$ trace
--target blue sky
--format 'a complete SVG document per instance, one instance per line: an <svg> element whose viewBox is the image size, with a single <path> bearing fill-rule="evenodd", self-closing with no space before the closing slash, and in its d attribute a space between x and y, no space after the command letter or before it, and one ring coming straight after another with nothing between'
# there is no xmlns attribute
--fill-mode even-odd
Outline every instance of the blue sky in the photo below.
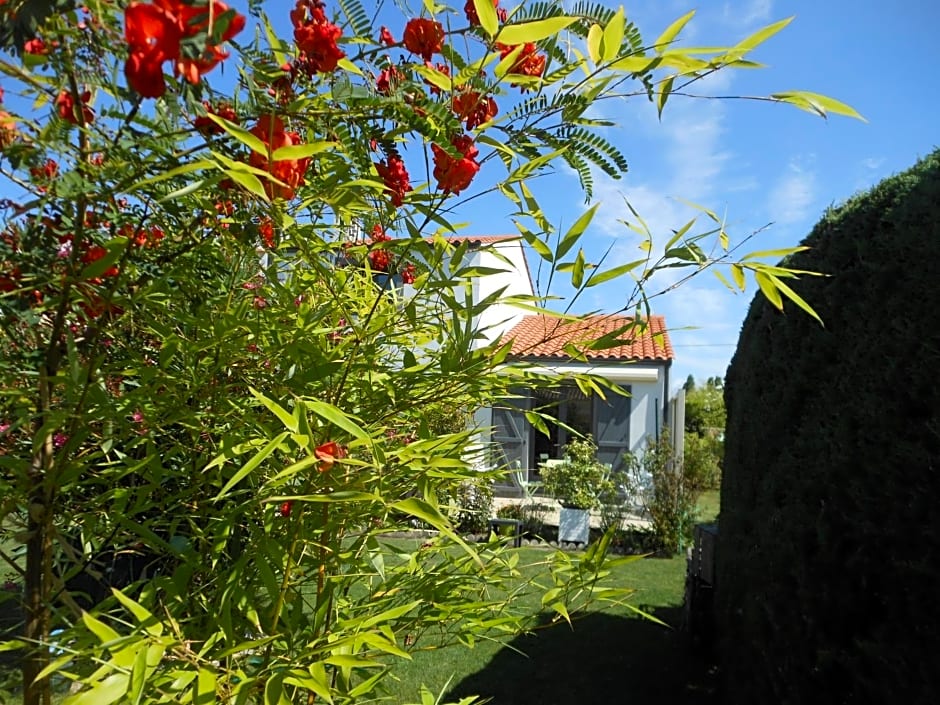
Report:
<svg viewBox="0 0 940 705"><path fill-rule="evenodd" d="M719 73L697 89L709 95L762 95L799 88L829 95L852 105L869 121L865 123L837 116L826 121L790 106L739 100L671 99L660 122L653 105L643 98L605 102L595 110L620 124L606 136L622 148L630 164L630 173L619 182L597 174L594 199L603 203L584 241L587 258L595 261L610 247L609 266L638 258L638 237L617 222L630 216L623 202L627 198L661 238L695 214L676 198L691 200L726 215L733 242L767 226L747 246L746 251L797 245L826 208L908 166L940 144L938 130L940 45L934 35L940 23L940 5L933 0L856 0L699 0L638 0L625 5L627 18L636 22L648 43L676 18L695 8L698 12L678 42L689 46L731 45L761 27L792 15L795 21L751 55L769 67L756 71ZM654 312L666 315L677 356L672 378L678 386L690 372L698 379L724 374L734 349L753 286L743 296L729 291L708 272L653 302ZM573 172L562 170L532 183L551 221L564 231L586 208ZM504 234L514 232L509 201L489 197L460 205L452 221L465 223L462 234ZM626 304L625 284L612 283L595 287L573 309L615 311ZM263 5L284 37L290 37L286 13L294 3L270 0ZM477 181L490 184L505 173L497 159L487 162ZM404 24L389 2L381 14L398 38ZM244 11L246 0L234 0L233 5ZM225 81L219 74L208 75L213 83ZM329 14L337 8L334 0L327 1ZM377 3L362 0L370 12ZM790 309L786 315L805 315Z"/></svg>

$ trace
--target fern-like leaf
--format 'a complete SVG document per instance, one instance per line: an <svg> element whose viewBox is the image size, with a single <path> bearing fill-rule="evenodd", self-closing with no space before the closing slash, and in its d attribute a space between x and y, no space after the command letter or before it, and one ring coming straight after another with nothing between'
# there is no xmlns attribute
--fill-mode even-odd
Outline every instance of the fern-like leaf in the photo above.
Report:
<svg viewBox="0 0 940 705"><path fill-rule="evenodd" d="M360 1L360 0L338 0L338 4L357 38L368 38L375 39L372 37L373 25Z"/></svg>

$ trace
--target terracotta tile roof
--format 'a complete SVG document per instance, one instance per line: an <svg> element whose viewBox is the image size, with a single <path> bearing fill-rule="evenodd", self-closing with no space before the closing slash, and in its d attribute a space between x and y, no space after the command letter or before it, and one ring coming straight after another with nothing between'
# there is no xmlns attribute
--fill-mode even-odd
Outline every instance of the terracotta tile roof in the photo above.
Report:
<svg viewBox="0 0 940 705"><path fill-rule="evenodd" d="M444 236L447 241L454 244L463 241L467 241L473 244L489 244L507 241L512 241L521 240L521 235L471 235L467 236Z"/></svg>
<svg viewBox="0 0 940 705"><path fill-rule="evenodd" d="M629 360L649 360L664 361L674 359L674 354L663 316L655 315L648 317L646 326L615 335L618 331L632 322L633 318L616 315L595 315L576 322L564 321L547 315L528 315L505 335L505 339L512 340L511 356L519 358L560 359L572 357L564 348L572 344L590 360L624 361ZM606 335L614 336L613 344L604 349L594 350L585 349L586 345Z"/></svg>

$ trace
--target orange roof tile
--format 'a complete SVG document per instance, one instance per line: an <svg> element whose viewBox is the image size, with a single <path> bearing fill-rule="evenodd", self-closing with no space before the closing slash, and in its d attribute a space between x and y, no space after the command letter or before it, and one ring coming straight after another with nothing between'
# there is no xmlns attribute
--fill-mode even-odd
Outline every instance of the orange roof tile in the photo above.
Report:
<svg viewBox="0 0 940 705"><path fill-rule="evenodd" d="M566 346L573 345L589 359L618 361L633 360L650 360L665 361L674 359L674 353L668 334L663 316L655 315L646 319L647 325L628 330L616 336L617 331L632 323L633 318L619 315L593 315L579 321L566 321L546 315L528 315L503 337L512 341L511 356L522 358L571 358L570 354L564 350ZM615 336L604 349L590 350L586 346L606 335Z"/></svg>

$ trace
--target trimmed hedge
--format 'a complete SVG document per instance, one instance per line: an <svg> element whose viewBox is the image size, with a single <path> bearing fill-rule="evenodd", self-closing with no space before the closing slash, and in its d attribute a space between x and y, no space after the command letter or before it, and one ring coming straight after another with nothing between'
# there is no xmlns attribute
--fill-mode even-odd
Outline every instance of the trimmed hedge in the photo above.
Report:
<svg viewBox="0 0 940 705"><path fill-rule="evenodd" d="M727 422L717 574L717 612L724 699L730 705L761 703L933 703L940 699L940 293L940 149L908 170L828 211L803 243L812 248L787 259L788 266L833 274L829 277L804 277L794 287L823 317L825 328L789 303L782 314L758 295L751 304L726 381Z"/></svg>

